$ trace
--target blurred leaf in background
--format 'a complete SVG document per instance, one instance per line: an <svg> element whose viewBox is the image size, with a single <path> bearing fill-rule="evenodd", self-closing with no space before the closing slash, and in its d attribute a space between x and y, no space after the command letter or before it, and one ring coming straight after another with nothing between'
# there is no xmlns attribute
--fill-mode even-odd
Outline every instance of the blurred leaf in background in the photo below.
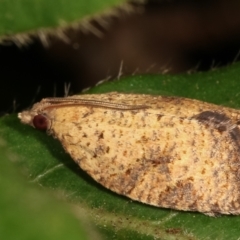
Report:
<svg viewBox="0 0 240 240"><path fill-rule="evenodd" d="M114 0L96 1L92 0L84 1L73 1L63 0L59 1L53 0L22 0L18 1L10 0L1 0L0 3L0 36L3 38L15 34L26 34L30 32L37 35L38 31L46 29L61 27L71 24L75 21L81 22L81 20L88 17L98 15L102 12L109 10L109 8L115 5L122 3L126 3L126 1L120 0Z"/></svg>
<svg viewBox="0 0 240 240"><path fill-rule="evenodd" d="M36 6L44 5L36 8L35 1L24 0L22 9L26 4L26 9L32 9L35 14L29 14L32 24L39 19L44 19L44 11L48 17L53 10L54 14L51 17L55 23L55 28L50 28L50 24L35 29L38 34L31 38L31 43L20 47L9 41L0 46L0 62L1 78L3 83L0 89L0 112L13 112L30 106L32 102L37 101L46 96L64 96L64 85L71 83L70 94L78 93L83 89L94 85L101 80L113 79L119 76L146 73L153 73L160 74L168 72L174 74L190 71L204 71L235 62L239 57L238 53L240 48L240 1L234 0L184 1L170 1L166 0L160 1L151 0L143 4L138 1L126 5L124 1L104 1L100 3L70 0L64 6L64 0L53 5L53 0L49 1L43 0L37 2ZM0 9L10 15L11 11L17 11L20 1L16 4L1 0ZM23 16L14 20L17 26L27 16ZM24 27L25 31L34 32L34 29ZM44 28L53 33L45 35ZM12 35L14 42L18 42L16 35ZM81 18L73 19L77 12ZM62 25L60 19L70 23ZM77 8L68 13L68 8ZM5 26L4 31L12 28ZM27 12L20 10L19 14ZM36 11L42 11L37 15ZM2 13L3 18L7 17Z"/></svg>

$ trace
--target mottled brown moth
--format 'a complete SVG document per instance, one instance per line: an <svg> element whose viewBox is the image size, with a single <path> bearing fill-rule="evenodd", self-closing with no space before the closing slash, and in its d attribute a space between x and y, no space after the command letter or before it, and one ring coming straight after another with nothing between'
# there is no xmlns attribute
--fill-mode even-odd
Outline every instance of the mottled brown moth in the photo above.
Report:
<svg viewBox="0 0 240 240"><path fill-rule="evenodd" d="M240 131L239 127L240 121L240 111L233 109L191 99L177 97L157 96L138 94L124 94L115 93L81 95L64 98L47 98L34 105L31 110L19 113L19 117L23 123L29 124L38 129L45 130L59 140L77 164L93 178L105 187L117 193L138 201L159 207L190 211L198 211L209 215L222 214L240 214Z"/></svg>

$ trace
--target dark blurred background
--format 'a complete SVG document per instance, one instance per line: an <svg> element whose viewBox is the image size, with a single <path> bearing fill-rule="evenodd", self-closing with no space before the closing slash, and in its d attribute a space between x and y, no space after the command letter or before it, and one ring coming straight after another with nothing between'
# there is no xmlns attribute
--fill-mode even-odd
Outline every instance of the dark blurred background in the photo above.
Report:
<svg viewBox="0 0 240 240"><path fill-rule="evenodd" d="M0 110L1 114L16 112L31 105L35 101L47 96L64 96L64 86L70 84L70 94L78 93L84 89L93 86L98 82L105 79L111 80L118 76L120 71L122 75L146 73L166 73L177 74L189 71L206 71L214 67L219 67L239 60L240 42L240 0L196 0L192 1L180 0L164 1L149 1L143 9L132 14L119 10L119 17L105 17L108 26L104 27L95 21L90 24L96 29L94 33L71 29L66 32L67 42L55 37L49 37L49 46L45 46L38 38L34 38L32 44L20 48L13 43L8 42L0 46L0 69L1 75L0 98ZM138 8L137 4L133 5ZM99 32L101 36L97 36Z"/></svg>

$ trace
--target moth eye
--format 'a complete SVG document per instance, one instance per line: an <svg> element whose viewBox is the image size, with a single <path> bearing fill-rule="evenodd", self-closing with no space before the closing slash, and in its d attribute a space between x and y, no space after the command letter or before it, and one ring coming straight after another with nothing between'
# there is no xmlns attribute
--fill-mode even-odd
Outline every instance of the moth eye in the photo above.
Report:
<svg viewBox="0 0 240 240"><path fill-rule="evenodd" d="M43 130L47 130L48 128L48 119L43 115L39 114L35 116L34 117L32 121L33 125L36 129Z"/></svg>

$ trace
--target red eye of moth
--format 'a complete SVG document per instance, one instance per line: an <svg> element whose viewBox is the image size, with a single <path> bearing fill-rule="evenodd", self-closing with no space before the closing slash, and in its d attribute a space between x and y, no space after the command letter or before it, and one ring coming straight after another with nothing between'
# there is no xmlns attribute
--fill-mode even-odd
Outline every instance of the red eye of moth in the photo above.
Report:
<svg viewBox="0 0 240 240"><path fill-rule="evenodd" d="M46 117L43 115L39 114L35 116L34 117L32 121L33 125L36 129L46 131L48 128L48 121Z"/></svg>

